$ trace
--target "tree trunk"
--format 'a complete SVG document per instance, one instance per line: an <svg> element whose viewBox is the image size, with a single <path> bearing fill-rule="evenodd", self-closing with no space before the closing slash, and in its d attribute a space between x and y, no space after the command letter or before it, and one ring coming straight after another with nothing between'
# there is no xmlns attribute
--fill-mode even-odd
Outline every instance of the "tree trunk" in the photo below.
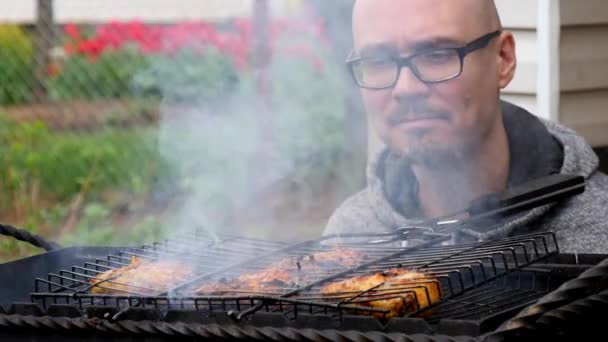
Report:
<svg viewBox="0 0 608 342"><path fill-rule="evenodd" d="M33 89L34 99L38 102L45 102L47 99L47 95L45 83L47 76L47 68L50 62L50 53L55 40L55 33L53 9L53 0L37 0L37 11L35 33L35 54L34 61L35 69L33 85Z"/></svg>
<svg viewBox="0 0 608 342"><path fill-rule="evenodd" d="M359 93L345 67L341 67L344 84L350 85L344 95L344 100L348 118L345 122L344 130L345 144L343 155L338 172L343 176L348 174L348 177L339 177L344 183L344 196L364 186L368 147L367 138L367 121ZM352 8L355 0L310 0L317 14L324 19L329 37L333 46L334 56L334 62L340 66L344 65L346 59L352 48Z"/></svg>
<svg viewBox="0 0 608 342"><path fill-rule="evenodd" d="M256 0L254 4L253 19L254 45L254 64L256 75L256 109L258 120L259 141L258 139L256 174L257 188L259 189L267 185L269 180L267 178L272 172L267 168L271 166L271 155L273 143L272 100L272 87L270 66L271 65L270 28L269 30L270 21L269 0Z"/></svg>

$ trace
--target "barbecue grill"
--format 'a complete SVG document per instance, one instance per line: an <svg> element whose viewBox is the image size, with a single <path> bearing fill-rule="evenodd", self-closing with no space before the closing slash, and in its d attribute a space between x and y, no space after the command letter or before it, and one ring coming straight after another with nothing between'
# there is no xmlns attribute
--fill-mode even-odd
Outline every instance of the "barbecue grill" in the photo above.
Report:
<svg viewBox="0 0 608 342"><path fill-rule="evenodd" d="M20 279L4 278L2 290L11 294L3 297L4 314L0 316L0 331L7 337L30 338L47 335L84 338L88 333L110 337L146 337L193 336L249 338L268 338L272 336L292 339L350 336L398 337L418 335L437 340L441 336L470 336L471 341L493 332L503 323L506 331L528 330L542 317L549 317L555 321L560 309L576 300L601 300L606 265L593 266L603 260L603 256L577 256L560 254L554 235L549 233L524 236L485 243L441 247L441 240L434 239L406 248L380 243L368 244L331 241L330 237L287 246L278 243L234 237L211 239L197 232L182 237L137 248L67 248L0 266L1 274L20 274ZM444 292L443 300L438 306L386 321L370 314L387 314L382 310L356 305L363 293L335 296L329 299L319 294L321 284L395 267L422 270L439 281ZM211 296L192 296L188 290L209 280L232 276L247 270L259 270L279 259L292 258L295 262L315 252L326 250L335 244L360 251L366 256L355 266L343 269L328 267L315 274L307 274L305 282L295 287L285 286L275 293L257 293ZM164 293L156 293L151 289L118 294L91 294L92 286L112 288L113 282L91 285L87 280L107 269L126 266L131 256L150 259L183 257L182 251L189 251L186 256L198 264L196 276ZM553 303L530 315L509 321L518 312L541 299L556 298L559 305ZM568 281L578 283L573 294L571 287L557 288ZM357 235L359 241L362 237L377 241L384 236ZM38 276L22 270L33 270L46 275ZM44 259L47 270L39 268ZM23 279L29 279L30 287L25 286ZM194 251L196 245L207 247ZM586 298L597 294L599 299Z"/></svg>
<svg viewBox="0 0 608 342"><path fill-rule="evenodd" d="M0 338L8 340L151 340L182 338L242 339L251 340L400 340L404 341L503 340L532 336L561 337L576 335L583 324L587 330L601 329L602 313L608 303L608 256L561 254L554 233L541 233L484 242L451 245L452 234L419 233L428 231L419 227L409 227L394 233L333 236L292 244L287 244L233 236L214 236L199 230L185 232L167 240L136 248L83 247L59 249L46 242L48 253L1 265ZM106 271L128 266L134 257L149 261L174 260L195 266L194 271L187 279L166 289L148 288L113 278L98 282L90 282ZM197 295L196 289L205 284L233 278L248 272L259 272L281 261L293 266L296 281L275 283L269 291L226 291L216 294ZM424 273L428 278L426 285L399 284L386 288L376 287L354 292L327 295L322 292L323 285L383 271L389 269L405 269ZM408 292L416 309L400 317L389 317L388 309L366 305L371 301L399 297ZM314 255L333 250L355 250L361 258L350 264L325 262L314 259ZM432 302L428 286L436 286L443 293L440 302ZM10 230L21 234L19 238L41 245L41 241L18 230ZM518 204L502 197L503 207L511 213ZM497 205L490 205L487 210L497 212ZM527 208L533 199L524 196Z"/></svg>

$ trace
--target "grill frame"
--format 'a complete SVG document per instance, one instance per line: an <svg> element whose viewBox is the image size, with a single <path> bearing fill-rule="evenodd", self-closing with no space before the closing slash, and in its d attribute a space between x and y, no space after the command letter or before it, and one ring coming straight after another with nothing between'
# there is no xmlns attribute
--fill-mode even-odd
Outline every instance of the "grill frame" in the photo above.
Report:
<svg viewBox="0 0 608 342"><path fill-rule="evenodd" d="M544 234L533 234L495 241L463 245L430 247L422 245L411 248L407 248L396 254L371 263L372 269L361 267L349 270L348 278L354 275L363 275L401 266L407 269L411 269L417 272L433 265L441 266L447 275L446 282L442 282L442 289L449 294L444 294L440 303L461 295L516 271L559 253L555 235L551 233ZM474 264L484 258L489 258L494 272L488 277L485 273L480 282L475 282L475 274L485 272L485 266L478 267L480 272L476 272ZM536 239L540 239L544 242L545 254L539 252L538 248L535 248L536 259L529 257L525 242L529 242L536 247ZM445 286L456 273L460 284L460 290L454 290L454 286L450 285L448 292ZM515 266L510 268L506 257L502 253L506 249L512 249ZM459 268L465 269L470 268L471 281L466 287ZM499 255L504 260L504 270L499 272L494 263L493 257ZM520 243L526 259L524 263L519 260L515 250ZM286 295L286 297L296 295L318 284L310 284ZM408 317L414 317L435 306L431 305L425 309L408 314ZM431 272L425 272L432 278L439 279L441 276ZM454 258L458 259L455 263L446 265L444 262ZM324 284L333 279L331 277L323 280L320 284ZM421 259L413 262L408 260L416 256ZM430 303L428 291L426 300ZM318 296L319 292L311 293ZM381 291L376 291L381 295ZM473 253L472 257L468 254Z"/></svg>
<svg viewBox="0 0 608 342"><path fill-rule="evenodd" d="M455 302L454 298L491 283L501 278L559 253L555 235L550 232L517 237L488 243L452 246L433 246L442 243L446 238L435 238L415 246L406 248L381 246L365 247L366 252L375 251L378 257L353 267L310 282L305 285L277 296L259 294L231 296L206 296L178 295L181 291L196 282L200 282L213 277L226 276L226 270L239 270L252 264L262 267L282 257L281 252L289 251L293 254L300 255L327 249L327 242L337 238L330 237L309 241L263 253L255 259L236 263L219 271L213 270L159 295L89 295L80 290L67 293L39 292L39 283L58 289L68 290L69 285L54 284L50 286L48 280L37 278L36 289L31 295L31 301L41 304L43 311L52 305L66 305L75 304L81 312L86 312L88 306L114 307L119 311L111 316L116 321L131 308L150 307L160 312L159 317L174 309L199 311L208 314L228 313L232 320L240 321L259 311L270 313L277 310L290 319L296 320L301 313L323 316L341 321L344 316L355 314L389 313L384 309L375 309L346 302L332 303L320 299L312 300L306 297L312 295L320 296L318 292L305 292L334 280L345 279L358 274L367 274L391 268L417 265L415 270L437 266L439 271L452 273L447 275L433 274L438 279L443 276L442 288L450 287L440 303ZM533 288L519 295L528 296L526 301L519 300L520 304L530 304L533 299L537 299L549 290L539 291ZM143 253L119 252L119 256L108 256L108 261L115 257L126 261L125 255L142 257ZM379 235L364 234L349 236L356 238L378 239ZM455 291L451 280L455 274L461 289ZM443 317L429 320L436 323L451 319L451 317ZM468 282L462 279L467 277L456 266L468 271L470 278ZM513 307L498 307L495 312L511 311ZM365 246L359 243L346 243L341 247ZM70 271L59 271L59 275L49 274L47 279L51 279ZM407 316L413 318L425 312L420 310ZM90 267L98 267L103 260L98 260ZM487 265L491 265L492 274L486 274ZM476 275L483 275L481 281L475 282ZM136 251L149 252L145 246ZM475 262L480 270L475 272ZM177 298L171 297L177 293Z"/></svg>
<svg viewBox="0 0 608 342"><path fill-rule="evenodd" d="M0 337L28 341L51 336L59 340L97 341L101 338L114 341L131 341L135 338L142 341L172 340L176 338L211 338L215 340L249 340L274 339L295 341L328 340L358 341L362 340L405 341L509 341L524 338L569 338L579 337L580 333L576 327L577 322L585 322L590 331L602 331L604 326L595 324L600 316L592 316L608 307L608 298L604 295L607 287L597 288L598 279L606 279L608 275L608 255L571 255L561 254L551 258L540 266L555 270L557 275L567 275L573 279L565 282L559 289L548 294L539 301L546 303L532 310L537 318L551 317L571 320L562 326L553 326L544 322L531 321L525 317L530 312L522 311L522 318L508 320L511 316L503 318L504 328L485 335L475 335L475 327L459 321L444 322L438 331L429 330L421 320L403 319L392 326L400 326L401 330L388 331L382 327L366 325L361 319L349 321L348 329L339 330L335 327L314 327L310 321L303 324L279 327L275 319L257 319L258 325L245 325L235 322L228 317L217 317L217 322L200 323L183 319L163 321L145 319L137 320L126 320L114 322L104 319L76 317L49 317L42 311L33 314L27 307L9 309L5 315L0 308ZM569 292L575 288L591 295L574 296ZM560 302L554 305L555 298L559 298ZM588 306L591 301L596 307Z"/></svg>
<svg viewBox="0 0 608 342"><path fill-rule="evenodd" d="M105 281L92 286L87 282L105 271L130 265L130 258L135 257L150 261L165 260L171 260L190 261L196 264L197 272L213 273L221 270L222 266L214 264L213 260L221 259L225 260L233 257L234 261L228 261L231 267L236 267L253 258L261 256L267 253L273 253L278 249L284 248L284 243L226 235L219 237L200 230L189 232L184 232L162 242L157 242L139 247L122 248L105 256L84 262L84 266L70 265L71 270L61 269L55 273L49 272L46 279L36 277L33 293L38 293L40 286L46 285L50 294L61 290L70 291L75 290L71 293L85 293L93 287L103 288L105 284L113 282ZM62 282L66 281L80 284L82 288L70 288ZM169 253L169 247L177 243L180 248L172 249L178 253ZM135 293L135 295L142 297L150 296L150 293L142 294ZM198 252L202 246L208 249L202 254ZM153 294L155 289L147 289ZM127 284L128 286L137 287L137 285ZM58 279L59 283L54 282L53 279ZM191 254L199 254L197 258Z"/></svg>
<svg viewBox="0 0 608 342"><path fill-rule="evenodd" d="M301 314L296 321L288 321L284 315L268 314L259 312L238 322L227 313L210 315L203 317L200 312L174 311L163 317L141 310L123 313L116 321L109 320L105 314L109 308L103 308L86 316L71 307L57 305L45 310L32 303L28 305L15 305L5 310L0 309L0 336L48 336L52 334L66 338L86 340L83 336L87 334L92 341L98 339L99 335L112 336L112 340L129 339L136 337L144 339L149 335L152 340L172 339L176 337L211 337L215 339L255 339L261 336L278 337L287 340L323 339L329 337L347 340L356 340L361 338L395 340L409 339L413 341L444 341L459 340L449 336L468 336L465 340L479 340L496 327L514 316L521 308L513 308L510 312L498 313L494 316L479 321L461 320L441 320L434 326L423 320L412 318L393 319L385 325L370 317L344 316L337 320L324 322L320 316ZM550 269L557 275L552 277L555 287L568 279L577 280L582 271L592 271L598 267L591 267L607 256L592 256L587 260L582 256L564 255L560 254L523 271L535 271ZM518 324L516 332L508 331L507 338L525 333L535 325L527 321L524 327ZM608 265L595 273L596 278L603 271L604 277L608 272ZM543 299L554 295L564 300L564 295L551 292ZM550 315L552 310L539 311L544 315ZM578 315L584 318L585 311L579 309ZM553 306L549 309L560 310L561 306ZM25 259L18 265L26 267ZM71 255L70 249L66 249L66 255ZM40 255L38 259L44 259L45 255ZM81 254L90 254L87 250ZM543 337L548 336L545 330Z"/></svg>

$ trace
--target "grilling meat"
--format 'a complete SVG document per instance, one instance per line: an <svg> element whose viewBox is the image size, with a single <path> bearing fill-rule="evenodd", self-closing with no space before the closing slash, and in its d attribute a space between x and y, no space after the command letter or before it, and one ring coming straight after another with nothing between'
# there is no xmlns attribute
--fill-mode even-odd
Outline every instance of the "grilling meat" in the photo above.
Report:
<svg viewBox="0 0 608 342"><path fill-rule="evenodd" d="M333 250L311 254L300 258L286 258L261 270L247 272L233 278L220 280L204 284L194 291L199 295L235 295L258 294L279 294L286 289L297 287L311 279L310 275L343 270L355 266L364 258L364 254L359 251L341 248L337 248Z"/></svg>
<svg viewBox="0 0 608 342"><path fill-rule="evenodd" d="M364 256L363 253L355 250L342 248L336 248L336 249L324 252L320 252L309 255L309 262L304 264L315 267L323 267L328 268L332 266L344 268L345 267L353 267L360 263Z"/></svg>
<svg viewBox="0 0 608 342"><path fill-rule="evenodd" d="M245 273L234 279L221 279L215 282L205 284L196 290L196 294L202 295L206 294L211 295L234 295L254 293L259 294L270 294L279 290L279 289L291 286L295 286L290 272L279 267L274 266L259 272Z"/></svg>
<svg viewBox="0 0 608 342"><path fill-rule="evenodd" d="M125 294L152 295L164 292L184 282L193 275L193 268L183 262L166 260L162 261L153 261L142 260L136 257L132 257L130 265L104 272L89 280L90 285L96 285L91 289L91 293L96 294Z"/></svg>
<svg viewBox="0 0 608 342"><path fill-rule="evenodd" d="M385 309L389 310L388 314L372 313L375 317L388 319L405 315L428 307L439 302L442 296L441 286L438 280L423 273L413 272L402 269L391 269L386 271L364 276L357 276L341 281L328 284L321 288L321 293L330 301L342 301L346 304L351 305ZM426 312L427 316L431 311Z"/></svg>

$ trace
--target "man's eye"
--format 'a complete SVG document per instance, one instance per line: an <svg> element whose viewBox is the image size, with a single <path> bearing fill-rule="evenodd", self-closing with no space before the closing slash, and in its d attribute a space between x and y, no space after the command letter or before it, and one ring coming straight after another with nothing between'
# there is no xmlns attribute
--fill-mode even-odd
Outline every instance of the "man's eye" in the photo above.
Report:
<svg viewBox="0 0 608 342"><path fill-rule="evenodd" d="M450 61L450 60L456 56L456 55L455 51L451 50L437 50L439 51L434 51L423 55L421 56L425 61L435 63L441 63Z"/></svg>

